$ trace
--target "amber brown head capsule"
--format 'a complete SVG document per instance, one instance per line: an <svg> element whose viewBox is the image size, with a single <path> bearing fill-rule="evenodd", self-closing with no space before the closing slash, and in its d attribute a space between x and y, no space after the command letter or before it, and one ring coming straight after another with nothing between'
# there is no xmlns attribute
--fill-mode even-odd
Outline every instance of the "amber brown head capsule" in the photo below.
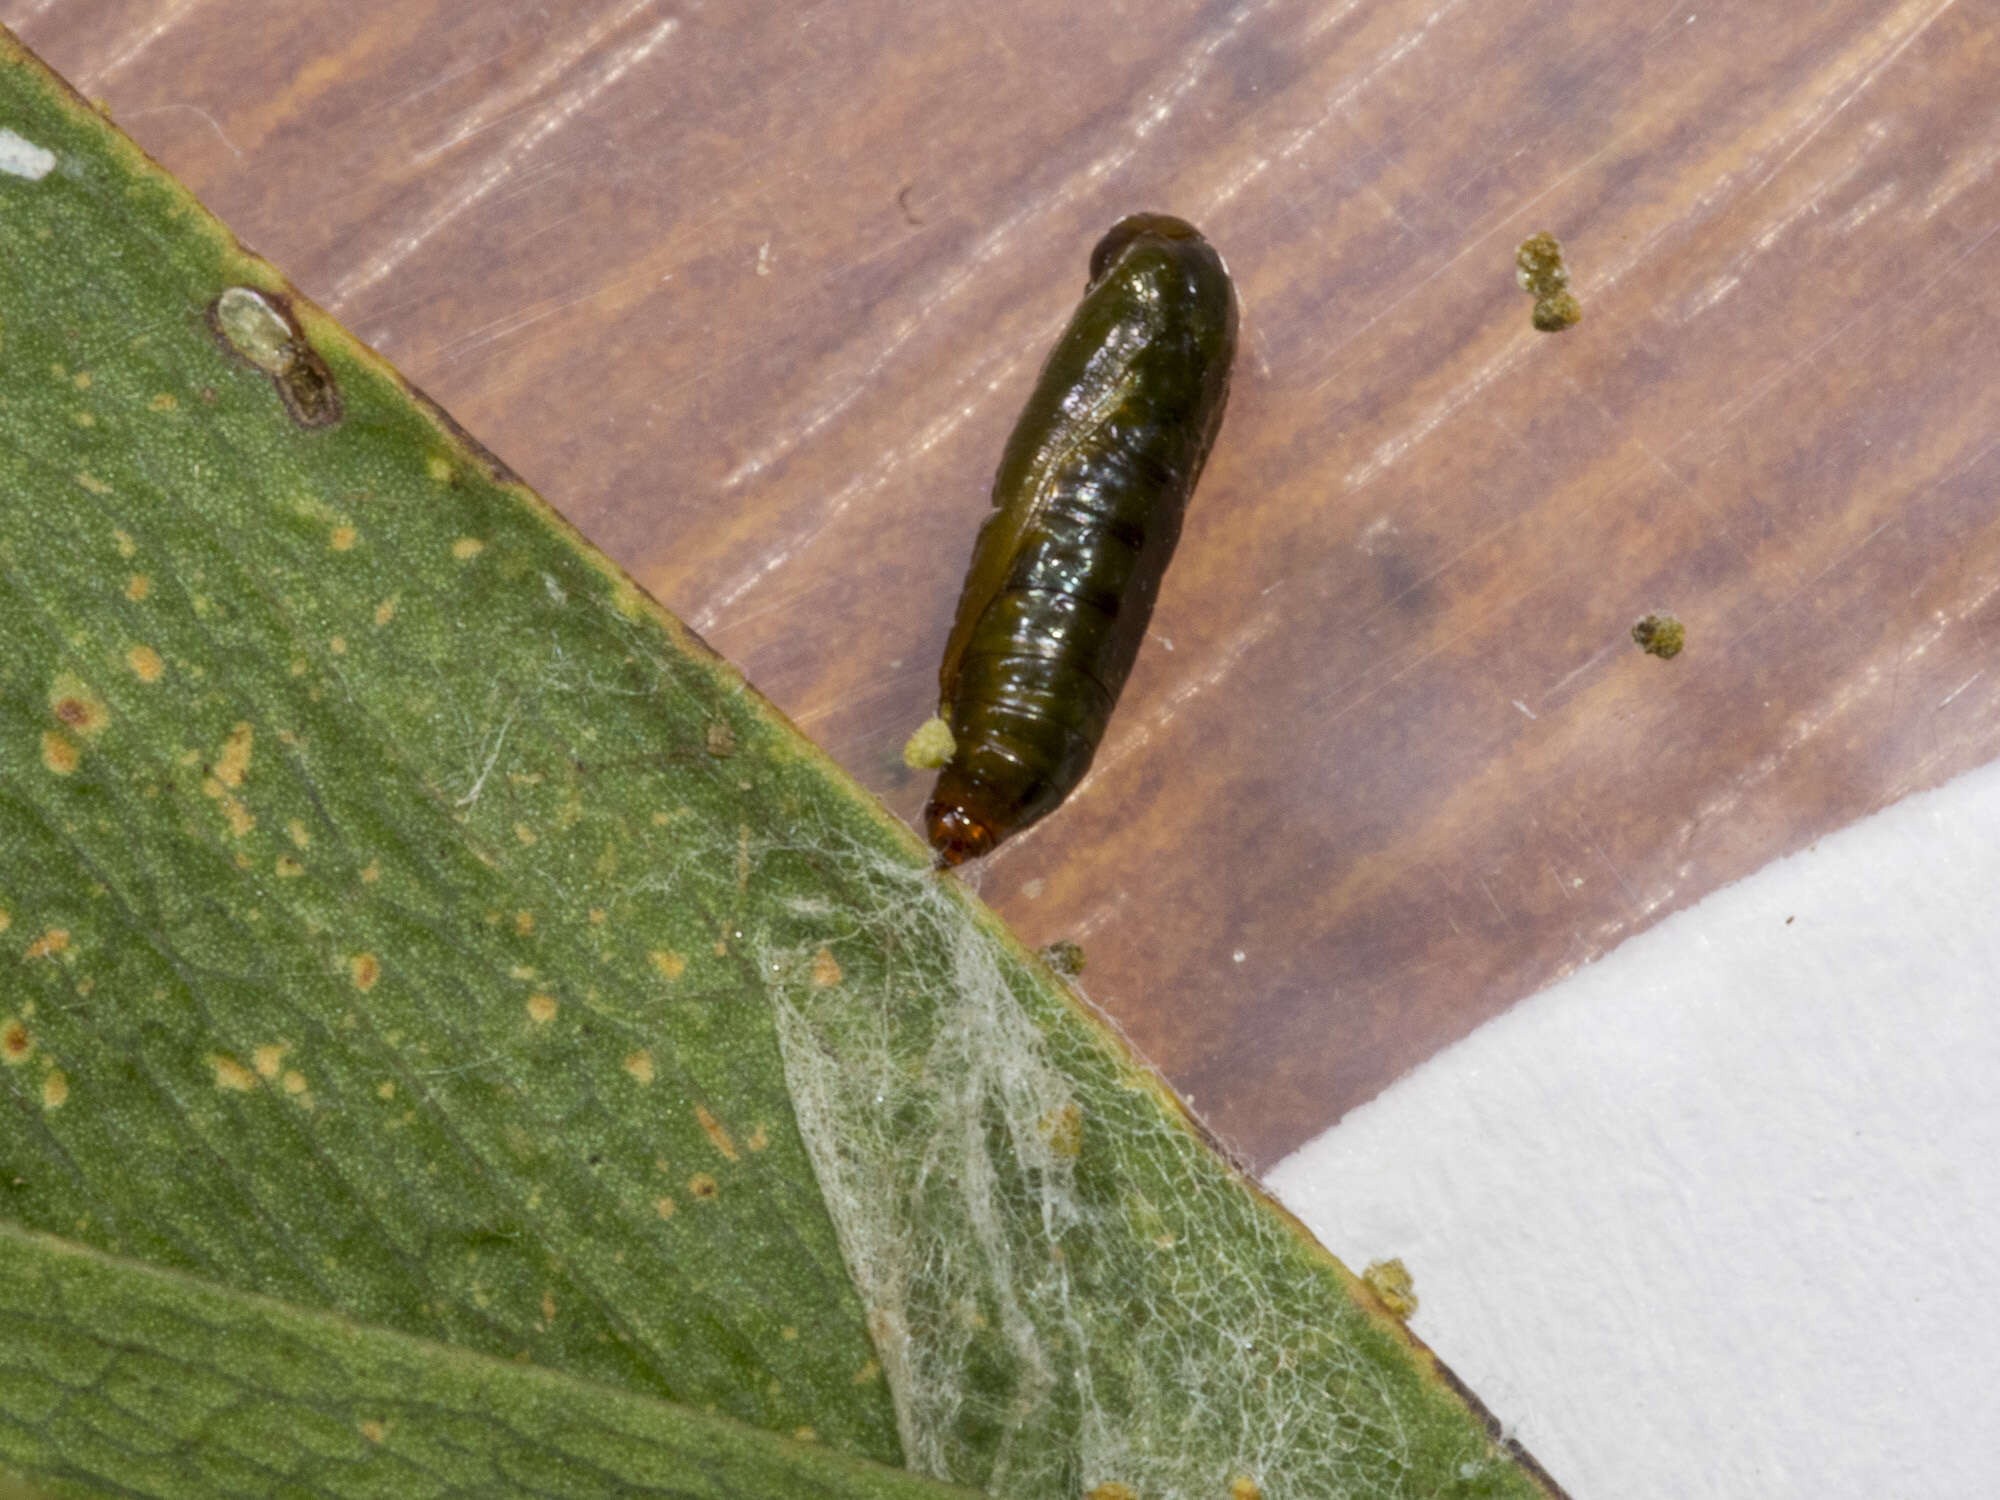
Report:
<svg viewBox="0 0 2000 1500"><path fill-rule="evenodd" d="M938 861L942 866L953 867L988 853L998 840L994 832L964 809L933 802L926 807L926 828L929 841L938 854Z"/></svg>

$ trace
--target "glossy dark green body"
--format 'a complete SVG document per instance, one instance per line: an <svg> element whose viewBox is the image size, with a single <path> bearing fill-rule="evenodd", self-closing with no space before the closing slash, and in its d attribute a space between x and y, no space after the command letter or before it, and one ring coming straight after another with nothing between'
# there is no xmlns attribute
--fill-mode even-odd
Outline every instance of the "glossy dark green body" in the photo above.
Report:
<svg viewBox="0 0 2000 1500"><path fill-rule="evenodd" d="M1192 227L1164 215L1140 215L1120 222L1097 247L1085 298L1047 361L1003 455L993 490L994 511L980 530L940 673L941 705L958 745L926 809L929 837L947 864L976 856L1055 808L1086 773L1136 655L1190 498L1222 420L1236 338L1235 299L1221 258Z"/></svg>

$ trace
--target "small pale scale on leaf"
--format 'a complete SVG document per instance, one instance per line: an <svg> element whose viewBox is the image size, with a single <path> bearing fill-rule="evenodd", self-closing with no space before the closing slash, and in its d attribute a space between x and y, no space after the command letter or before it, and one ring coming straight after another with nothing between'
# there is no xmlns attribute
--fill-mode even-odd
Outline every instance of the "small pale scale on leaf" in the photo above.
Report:
<svg viewBox="0 0 2000 1500"><path fill-rule="evenodd" d="M210 306L210 323L220 341L235 354L270 377L289 415L300 428L320 428L340 421L341 400L331 370L302 334L284 301L247 286L233 286L224 290Z"/></svg>

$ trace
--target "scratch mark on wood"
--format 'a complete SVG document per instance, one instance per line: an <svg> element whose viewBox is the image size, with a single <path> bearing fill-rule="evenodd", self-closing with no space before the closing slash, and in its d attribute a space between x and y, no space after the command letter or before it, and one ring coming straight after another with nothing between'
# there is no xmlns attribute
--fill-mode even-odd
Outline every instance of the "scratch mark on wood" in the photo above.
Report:
<svg viewBox="0 0 2000 1500"><path fill-rule="evenodd" d="M531 118L524 128L491 153L486 164L456 190L436 212L345 278L334 290L328 305L338 311L351 299L379 283L441 231L516 176L524 159L650 56L680 28L680 18L669 15L628 46L607 55L589 79L551 101ZM548 86L602 37L651 4L653 0L635 0L605 23L582 37L516 89L493 101L497 106ZM493 114L479 111L467 125L415 160L420 166L516 111L510 107Z"/></svg>

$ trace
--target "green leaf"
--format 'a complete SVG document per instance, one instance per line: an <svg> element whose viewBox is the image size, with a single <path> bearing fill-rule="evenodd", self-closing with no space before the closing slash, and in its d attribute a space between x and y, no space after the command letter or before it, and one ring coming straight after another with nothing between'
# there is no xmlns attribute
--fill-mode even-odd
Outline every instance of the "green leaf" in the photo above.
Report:
<svg viewBox="0 0 2000 1500"><path fill-rule="evenodd" d="M98 116L9 41L0 62L0 528L0 1220L172 1274L140 1291L218 1329L325 1314L476 1357L521 1361L646 1402L668 1401L1015 1497L1069 1496L1116 1484L1150 1500L1245 1495L1527 1496L1539 1484L1353 1279L1200 1140L1158 1082L911 837L488 454L241 246ZM91 1468L102 1427L39 1416L37 1387L0 1386L0 1463L166 1495L164 1470ZM252 1336L218 1342L212 1361L255 1389L277 1377ZM551 1454L571 1439L576 1407L553 1402L509 1429ZM239 1437L181 1436L174 1462L239 1460ZM0 1369L24 1367L20 1320L0 1327ZM172 1390L145 1398L132 1421L170 1424ZM361 1410L330 1386L312 1396L328 1410Z"/></svg>
<svg viewBox="0 0 2000 1500"><path fill-rule="evenodd" d="M777 1495L849 1500L970 1500L968 1492L657 1400L191 1281L0 1226L0 1404L8 1429L0 1450L61 1486L55 1493L135 1492L200 1500L273 1496L520 1497L661 1496L756 1500Z"/></svg>

